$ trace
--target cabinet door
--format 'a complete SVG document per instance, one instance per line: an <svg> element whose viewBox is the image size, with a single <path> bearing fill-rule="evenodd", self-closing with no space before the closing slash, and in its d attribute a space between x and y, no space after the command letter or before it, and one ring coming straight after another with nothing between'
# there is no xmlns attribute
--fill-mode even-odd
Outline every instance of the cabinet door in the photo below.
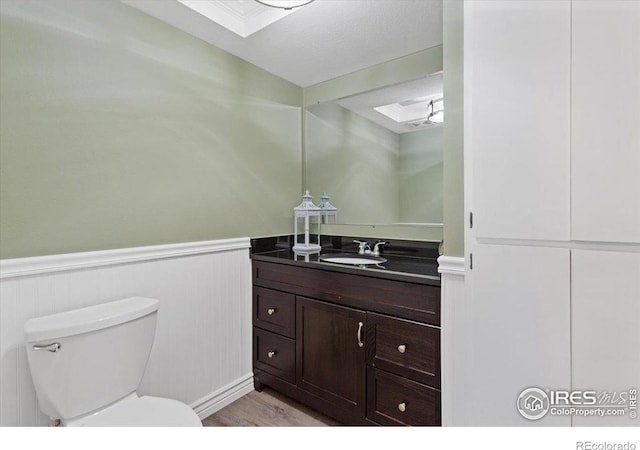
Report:
<svg viewBox="0 0 640 450"><path fill-rule="evenodd" d="M308 391L335 405L342 413L355 418L365 418L366 367L364 342L365 336L365 312L350 308L343 307L304 298L297 297L296 302L296 366L298 387Z"/></svg>
<svg viewBox="0 0 640 450"><path fill-rule="evenodd" d="M572 240L629 242L640 242L640 2L636 1L574 1L572 14Z"/></svg>
<svg viewBox="0 0 640 450"><path fill-rule="evenodd" d="M569 416L554 416L550 414L536 421L525 419L516 408L519 395L527 388L554 389L570 389L570 249L537 247L522 247L503 245L478 245L473 248L473 270L469 271L469 293L473 320L470 324L469 340L472 366L469 372L470 387L465 387L468 393L470 425L509 426L538 426L571 425Z"/></svg>
<svg viewBox="0 0 640 450"><path fill-rule="evenodd" d="M632 388L640 390L640 253L628 253L586 250L573 250L571 259L572 293L572 344L573 390L594 390L599 393L605 390L608 394L627 392ZM629 410L624 416L594 417L573 416L573 425L586 426L640 426L640 418L632 419ZM636 415L639 408L636 403Z"/></svg>
<svg viewBox="0 0 640 450"><path fill-rule="evenodd" d="M465 2L465 101L470 110L465 117L465 140L471 154L474 230L476 237L554 240L568 240L570 235L570 71L571 5L569 1L502 1Z"/></svg>

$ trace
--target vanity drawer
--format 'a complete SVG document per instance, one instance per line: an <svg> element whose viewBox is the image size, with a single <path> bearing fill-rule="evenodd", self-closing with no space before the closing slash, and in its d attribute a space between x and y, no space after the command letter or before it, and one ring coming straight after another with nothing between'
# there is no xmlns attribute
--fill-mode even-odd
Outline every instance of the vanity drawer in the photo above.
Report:
<svg viewBox="0 0 640 450"><path fill-rule="evenodd" d="M254 343L253 347L254 359L254 367L279 377L291 383L295 383L295 341L261 329L254 327Z"/></svg>
<svg viewBox="0 0 640 450"><path fill-rule="evenodd" d="M291 338L295 338L295 297L294 295L274 290L253 286L253 325Z"/></svg>
<svg viewBox="0 0 640 450"><path fill-rule="evenodd" d="M412 425L437 426L441 425L441 418L440 391L425 385L374 368L368 367L368 387L367 418L383 425Z"/></svg>
<svg viewBox="0 0 640 450"><path fill-rule="evenodd" d="M372 313L367 313L367 320L368 364L383 370L401 375L438 388L440 387L440 332L439 328L401 319L394 318Z"/></svg>
<svg viewBox="0 0 640 450"><path fill-rule="evenodd" d="M377 278L369 275L370 272L362 271L358 274L340 272L324 268L306 267L253 260L253 284L259 286L337 304L405 318L435 325L440 325L440 287L412 282Z"/></svg>

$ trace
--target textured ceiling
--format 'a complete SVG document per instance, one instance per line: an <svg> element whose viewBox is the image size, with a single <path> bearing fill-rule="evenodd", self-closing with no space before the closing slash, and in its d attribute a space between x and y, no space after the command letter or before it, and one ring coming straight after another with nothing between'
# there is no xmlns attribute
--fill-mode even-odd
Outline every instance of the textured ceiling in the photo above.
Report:
<svg viewBox="0 0 640 450"><path fill-rule="evenodd" d="M370 66L442 44L442 0L317 0L244 39L175 0L122 0L123 2L296 84L305 87L362 69Z"/></svg>

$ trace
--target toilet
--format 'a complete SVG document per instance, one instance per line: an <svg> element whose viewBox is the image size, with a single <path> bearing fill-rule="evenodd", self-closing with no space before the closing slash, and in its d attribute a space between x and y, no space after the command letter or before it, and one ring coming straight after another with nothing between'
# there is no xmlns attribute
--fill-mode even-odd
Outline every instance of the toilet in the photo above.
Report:
<svg viewBox="0 0 640 450"><path fill-rule="evenodd" d="M159 304L158 300L140 297L132 297L116 301L28 320L24 327L27 357L40 409L54 420L59 419L62 426L202 426L201 421L192 409L185 404L171 399L149 396L138 396L137 391L148 361L154 339Z"/></svg>

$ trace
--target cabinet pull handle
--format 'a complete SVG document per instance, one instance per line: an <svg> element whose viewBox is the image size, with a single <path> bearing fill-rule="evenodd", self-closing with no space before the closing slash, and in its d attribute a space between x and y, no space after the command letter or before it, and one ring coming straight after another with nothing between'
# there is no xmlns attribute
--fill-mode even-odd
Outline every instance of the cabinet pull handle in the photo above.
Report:
<svg viewBox="0 0 640 450"><path fill-rule="evenodd" d="M268 315L272 315L276 312L276 308L269 308L267 311Z"/></svg>
<svg viewBox="0 0 640 450"><path fill-rule="evenodd" d="M402 345L399 345L397 349L398 349L399 353L400 353L404 354L406 350L406 346L404 344L400 344Z"/></svg>
<svg viewBox="0 0 640 450"><path fill-rule="evenodd" d="M364 325L363 322L359 322L358 324L357 339L358 345L359 347L363 347L364 345L361 338L361 333L363 325Z"/></svg>
<svg viewBox="0 0 640 450"><path fill-rule="evenodd" d="M272 358L278 353L275 351L269 351L267 354L268 358Z"/></svg>
<svg viewBox="0 0 640 450"><path fill-rule="evenodd" d="M406 408L406 404L405 402L401 402L403 403L398 404L398 408L400 412L405 412Z"/></svg>

